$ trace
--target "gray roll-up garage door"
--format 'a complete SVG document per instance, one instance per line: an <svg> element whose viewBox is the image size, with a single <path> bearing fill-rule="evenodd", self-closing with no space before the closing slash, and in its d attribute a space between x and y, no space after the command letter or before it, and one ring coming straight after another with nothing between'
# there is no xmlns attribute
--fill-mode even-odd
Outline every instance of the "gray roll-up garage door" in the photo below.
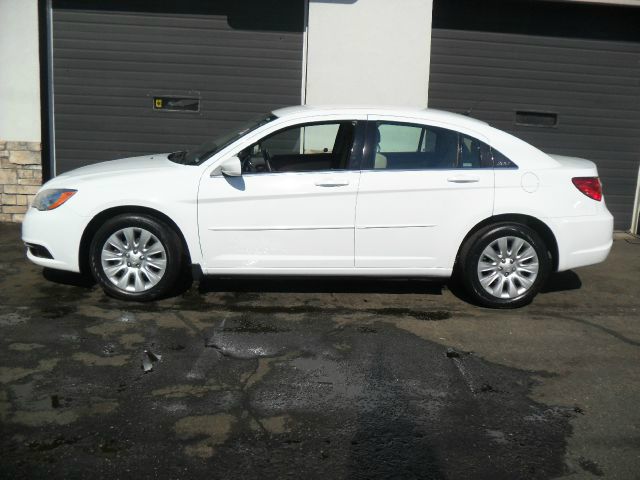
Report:
<svg viewBox="0 0 640 480"><path fill-rule="evenodd" d="M596 162L604 185L607 204L615 219L615 228L627 230L630 226L640 159L640 9L558 2L485 0L481 2L466 0L435 0L434 7L429 106L459 112L471 111L471 115L512 133L546 152L583 157Z"/></svg>
<svg viewBox="0 0 640 480"><path fill-rule="evenodd" d="M199 144L259 115L278 107L300 103L303 47L304 3L298 0L261 0L160 2L152 0L115 0L100 2L53 0L52 9L54 137L56 174L102 160L152 153L174 151Z"/></svg>

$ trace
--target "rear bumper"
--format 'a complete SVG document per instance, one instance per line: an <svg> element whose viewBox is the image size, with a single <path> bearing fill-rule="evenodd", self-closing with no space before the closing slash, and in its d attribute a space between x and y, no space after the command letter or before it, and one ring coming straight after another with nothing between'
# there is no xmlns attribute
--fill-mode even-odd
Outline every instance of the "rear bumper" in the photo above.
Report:
<svg viewBox="0 0 640 480"><path fill-rule="evenodd" d="M31 251L27 250L26 256L32 262L38 265L49 268L76 272L80 272L79 261L79 248L82 235L87 222L87 218L77 215L72 209L64 208L48 211L39 211L34 208L29 208L22 223L22 239L25 243L42 246L47 249L53 258L45 258L34 255Z"/></svg>
<svg viewBox="0 0 640 480"><path fill-rule="evenodd" d="M562 271L603 262L607 257L611 249L613 240L613 217L605 208L601 213L591 216L556 218L544 219L552 230L557 240L559 257L558 262L558 271Z"/></svg>

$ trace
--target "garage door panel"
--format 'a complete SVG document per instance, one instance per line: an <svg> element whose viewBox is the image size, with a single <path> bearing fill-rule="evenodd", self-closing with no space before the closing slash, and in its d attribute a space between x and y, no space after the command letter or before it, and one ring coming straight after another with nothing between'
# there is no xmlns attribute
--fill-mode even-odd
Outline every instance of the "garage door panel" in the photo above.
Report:
<svg viewBox="0 0 640 480"><path fill-rule="evenodd" d="M89 46L107 49L120 49L133 46L141 51L157 52L165 48L172 49L178 51L183 48L199 47L199 49L208 49L214 52L222 50L226 47L242 50L250 49L259 52L271 52L295 55L299 53L297 48L289 44L266 39L257 39L249 40L242 38L234 38L232 42L224 35L207 34L204 40L199 39L187 40L180 38L172 39L166 35L160 34L155 35L149 34L141 38L139 34L131 35L120 35L115 39L102 32L99 36L90 30L81 34L62 34L59 38L61 45L72 46L79 40L86 42Z"/></svg>
<svg viewBox="0 0 640 480"><path fill-rule="evenodd" d="M465 109L478 106L488 110L497 110L502 111L502 107L495 107L494 104L506 104L512 112L526 107L535 110L545 110L565 115L576 116L585 115L598 118L603 111L607 117L618 118L635 119L637 109L628 97L621 97L610 97L606 99L602 97L591 95L562 94L562 92L553 92L548 94L544 91L540 91L540 96L544 93L544 98L535 101L529 93L536 93L526 89L497 86L493 87L481 86L474 82L474 91L465 90L468 84L448 82L430 89L434 101L443 102L448 101L462 104ZM451 89L461 89L460 95L453 96ZM495 93L498 88L502 95ZM564 107L562 113L558 110Z"/></svg>
<svg viewBox="0 0 640 480"><path fill-rule="evenodd" d="M187 66L196 65L203 69L211 68L207 63L211 55L215 55L215 53L208 54L204 52L193 54L180 52L123 52L104 50L95 50L90 53L69 48L70 49L60 48L59 53L64 54L69 64L76 65L80 68L89 68L97 70L104 69L109 69L113 66L109 62L120 64L135 63L142 64L150 70L166 71L168 66ZM214 67L245 67L265 69L281 68L281 64L294 63L293 67L298 67L299 58L293 57L287 57L267 54L241 57L236 57L232 55L218 54L218 64ZM144 62L139 58L141 53L145 55ZM274 66L273 61L278 59L278 65Z"/></svg>
<svg viewBox="0 0 640 480"><path fill-rule="evenodd" d="M84 164L126 156L188 148L217 136L256 116L282 106L300 103L301 89L303 10L296 0L262 2L246 0L242 2L216 2L194 1L182 4L148 1L130 3L118 0L102 4L90 4L77 1L54 0L52 17L53 49L53 84L56 174ZM153 96L170 96L199 99L199 112L154 111ZM264 21L251 23L246 17L255 11L262 16ZM94 11L83 5L93 5Z"/></svg>
<svg viewBox="0 0 640 480"><path fill-rule="evenodd" d="M71 121L73 116L82 117L82 125L68 125L66 129L58 129L57 137L61 139L66 131L77 129L86 133L92 133L87 131L88 125L102 125L107 121L113 121L115 125L122 125L122 121L130 120L139 122L150 120L147 112L153 100L149 97L145 103L136 107L129 106L126 112L122 112L122 106L102 106L98 107L88 104L68 104L55 115L59 121ZM182 134L186 134L195 128L201 128L205 131L210 131L213 126L224 126L229 119L241 121L249 114L254 114L254 104L244 105L233 105L228 104L220 105L212 104L206 105L202 108L215 108L217 115L225 117L216 122L211 122L202 123L201 116L196 113L186 112L157 112L148 124L151 130L158 124L171 125L175 128L182 130ZM88 106L92 108L91 114L86 112ZM115 97L112 101L118 101ZM263 111L267 110L267 105Z"/></svg>
<svg viewBox="0 0 640 480"><path fill-rule="evenodd" d="M564 62L562 66L549 65L549 59L534 62L520 59L510 61L509 66L505 66L503 59L493 57L477 56L466 58L448 59L441 55L431 57L438 62L440 74L459 74L461 70L467 71L470 66L475 66L475 75L482 77L492 77L499 79L520 78L513 70L529 70L530 77L549 81L554 80L565 82L573 82L580 81L579 87L583 82L587 84L591 83L600 84L604 81L612 85L629 86L637 86L637 80L626 66L615 68L604 66L596 67L587 64L571 63ZM623 60L633 62L632 57ZM463 59L465 63L461 63Z"/></svg>
<svg viewBox="0 0 640 480"><path fill-rule="evenodd" d="M526 92L537 94L542 97L541 101L549 103L561 102L570 105L588 101L597 102L596 105L607 106L613 102L616 106L628 106L638 86L610 86L616 90L601 91L604 84L586 83L576 86L571 82L561 82L549 80L545 78L536 80L535 75L528 76L528 78L489 76L482 76L474 73L464 74L464 69L460 69L459 74L451 74L436 72L432 73L430 80L436 82L433 91L437 93L438 83L447 88L454 86L463 87L473 83L475 96L482 95L488 99L503 99L508 96L521 95ZM501 88L502 96L495 91L497 87ZM524 96L521 101L526 101L528 97ZM461 80L463 75L466 80ZM468 95L473 93L468 91Z"/></svg>
<svg viewBox="0 0 640 480"><path fill-rule="evenodd" d="M218 93L238 92L237 86L241 84L243 96L254 94L267 98L279 95L291 95L291 88L299 86L295 79L265 78L259 80L245 77L229 76L218 76L224 78L208 78L201 79L206 87L200 90ZM69 71L67 76L64 71L58 78L60 82L58 92L68 87L72 94L79 87L100 87L100 90L93 90L99 93L106 88L115 88L138 89L148 92L152 87L144 81L150 77L148 73L133 74L129 72L119 72L105 71L99 78L84 78L81 73ZM196 77L192 75L175 73L176 74L164 74L160 87L165 86L167 90L176 90L176 83L181 79L186 82L196 82ZM160 84L160 80L154 79L154 85Z"/></svg>
<svg viewBox="0 0 640 480"><path fill-rule="evenodd" d="M575 73L541 71L537 69L529 73L527 78L522 78L520 72L506 68L502 70L480 66L474 67L473 73L469 74L467 66L444 66L438 71L439 79L443 81L456 82L458 77L466 72L469 77L469 81L474 80L480 84L484 82L502 86L506 88L520 88L531 90L571 89L572 93L576 95L591 93L605 82L616 91L603 92L603 100L608 101L615 98L628 97L637 89L637 79L632 77L624 78L617 76L609 81L605 75L597 76Z"/></svg>
<svg viewBox="0 0 640 480"><path fill-rule="evenodd" d="M584 102L580 102L580 105L564 105L572 107L572 115L567 114L562 117L570 118L572 125L574 120L582 122L586 125L602 125L601 118L605 116L616 119L617 124L624 125L634 128L637 122L637 110L633 107L611 109L598 106L585 106ZM515 105L509 101L505 101L504 97L491 97L488 105L483 105L483 112L485 117L493 115L494 116L507 115L512 120L516 110L534 110L544 103L528 104L524 98L521 104ZM438 96L438 102L446 102L450 109L454 109L457 111L466 111L473 106L478 97L471 91L465 99L462 95L451 97L443 94ZM549 106L557 106L560 102L548 102ZM438 89L430 89L431 93L438 94ZM608 128L616 128L612 127L605 126Z"/></svg>
<svg viewBox="0 0 640 480"><path fill-rule="evenodd" d="M486 51L487 47L506 58L520 58L522 53L533 59L545 59L541 55L566 59L570 62L576 59L588 60L591 53L600 52L608 56L603 60L615 66L619 65L620 58L629 54L634 55L637 50L637 46L633 44L634 38L630 41L612 41L615 35L606 35L611 38L594 40L588 38L592 33L585 30L584 35L573 37L566 34L569 30L561 26L557 36L546 36L542 33L531 35L524 33L525 29L514 33L500 33L500 28L488 29L468 30L449 28L443 25L436 25L436 17L438 13L437 8L434 14L434 26L438 31L438 37L449 40L446 46L449 51L458 49L464 46L467 54L471 51ZM600 25L603 32L619 26L612 23L608 25ZM519 16L517 11L507 13L512 21ZM489 37L477 37L478 32L489 32L493 34ZM573 19L554 19L566 23ZM549 4L540 8L553 8ZM438 54L448 51L443 49ZM534 37L536 42L531 42ZM531 26L535 29L539 26Z"/></svg>
<svg viewBox="0 0 640 480"><path fill-rule="evenodd" d="M84 132L78 131L73 132L68 132L62 139L74 142L81 146L105 149L114 142L121 142L132 145L135 144L144 145L157 140L157 132L143 133L134 132L112 131L104 132L99 135L95 135L87 136ZM183 135L182 139L184 143L190 143L199 139L199 135ZM162 143L158 143L154 145L159 145ZM172 145L169 141L168 145Z"/></svg>
<svg viewBox="0 0 640 480"><path fill-rule="evenodd" d="M175 62L153 62L149 61L139 62L131 60L127 61L120 59L76 59L67 63L61 62L56 68L65 69L72 69L79 75L96 75L107 74L112 77L116 75L125 74L135 68L143 69L149 82L155 81L149 77L153 75L164 75L168 73L167 69L174 69L178 71L188 69L192 81L206 82L209 77L213 75L225 76L229 78L249 78L253 79L264 78L280 79L282 75L282 69L287 67L287 65L274 66L272 63L268 65L250 64L246 65L222 63L214 66L200 65L187 61ZM173 78L182 78L175 73Z"/></svg>

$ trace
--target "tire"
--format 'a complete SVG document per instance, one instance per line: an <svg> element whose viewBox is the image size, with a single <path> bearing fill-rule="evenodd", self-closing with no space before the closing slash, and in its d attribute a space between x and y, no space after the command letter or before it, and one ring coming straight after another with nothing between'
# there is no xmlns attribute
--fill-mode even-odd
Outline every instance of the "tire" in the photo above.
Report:
<svg viewBox="0 0 640 480"><path fill-rule="evenodd" d="M174 287L183 269L183 253L180 239L174 229L156 218L142 214L121 214L105 222L94 235L90 245L89 261L92 274L106 294L119 299L137 301L151 301L167 295Z"/></svg>
<svg viewBox="0 0 640 480"><path fill-rule="evenodd" d="M522 224L507 222L484 227L469 237L461 249L459 260L458 279L470 296L472 301L482 306L493 308L517 308L529 304L544 284L550 272L551 262L549 250L540 236L531 228Z"/></svg>

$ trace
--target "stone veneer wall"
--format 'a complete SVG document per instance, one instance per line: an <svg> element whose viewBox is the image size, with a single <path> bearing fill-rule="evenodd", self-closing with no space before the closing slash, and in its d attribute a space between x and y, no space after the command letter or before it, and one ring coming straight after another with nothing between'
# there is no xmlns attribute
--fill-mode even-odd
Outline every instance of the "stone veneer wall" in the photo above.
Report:
<svg viewBox="0 0 640 480"><path fill-rule="evenodd" d="M41 160L41 142L24 142L4 141L0 140L0 192L1 196L0 207L0 221L7 222L21 222L42 181Z"/></svg>

